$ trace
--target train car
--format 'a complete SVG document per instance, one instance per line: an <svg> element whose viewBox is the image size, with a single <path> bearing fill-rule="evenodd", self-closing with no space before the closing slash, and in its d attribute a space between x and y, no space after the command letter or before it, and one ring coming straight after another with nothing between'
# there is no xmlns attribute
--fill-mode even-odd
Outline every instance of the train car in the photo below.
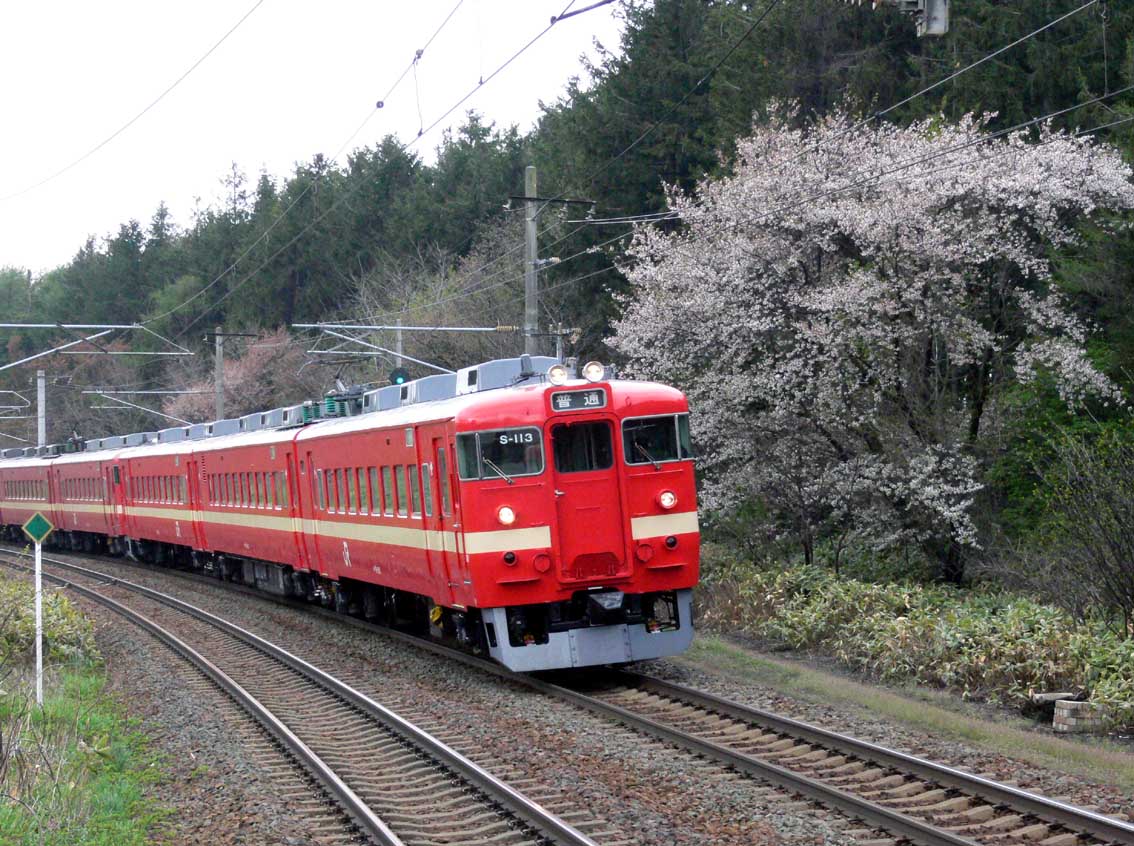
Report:
<svg viewBox="0 0 1134 846"><path fill-rule="evenodd" d="M225 436L191 443L192 453L188 470L198 524L197 563L224 578L239 578L246 583L277 594L313 597L312 591L297 575L310 569L304 555L303 530L293 489L295 471L293 463L296 428Z"/></svg>
<svg viewBox="0 0 1134 846"><path fill-rule="evenodd" d="M60 516L57 512L49 474L49 463L42 458L33 456L5 460L0 463L0 513L3 517L5 529L4 534L9 539L18 541L25 538L19 528L38 511L58 526Z"/></svg>
<svg viewBox="0 0 1134 846"><path fill-rule="evenodd" d="M79 452L48 459L40 458L34 460L50 465L48 471L55 494L53 516L57 531L62 534L55 540L71 549L93 552L102 548L106 538L117 535L112 522L114 515L111 500L113 481L111 470L107 463L101 460L104 456L86 454ZM0 476L4 466L0 463Z"/></svg>
<svg viewBox="0 0 1134 846"><path fill-rule="evenodd" d="M20 493L43 493L34 483L53 474L68 496L59 504L80 535L103 528L109 549L153 562L197 567L277 594L306 597L348 612L458 639L521 671L620 663L674 654L686 648L692 639L692 590L698 579L699 532L687 403L679 391L658 384L604 379L601 366L587 365L588 379L569 380L562 365L537 378L524 361L519 385L491 390L468 377L465 388L430 401L437 385L402 386L400 395L374 403L380 410L299 426L140 446L55 459L0 461L0 478ZM71 491L102 497L83 513L104 522L77 522ZM31 511L15 498L14 518ZM0 519L11 526L6 495ZM46 504L56 502L49 483Z"/></svg>
<svg viewBox="0 0 1134 846"><path fill-rule="evenodd" d="M158 563L183 563L187 554L197 545L199 531L189 500L189 473L191 450L187 443L149 444L124 448L111 457L118 472L118 496L122 505L119 532L125 537L128 554Z"/></svg>

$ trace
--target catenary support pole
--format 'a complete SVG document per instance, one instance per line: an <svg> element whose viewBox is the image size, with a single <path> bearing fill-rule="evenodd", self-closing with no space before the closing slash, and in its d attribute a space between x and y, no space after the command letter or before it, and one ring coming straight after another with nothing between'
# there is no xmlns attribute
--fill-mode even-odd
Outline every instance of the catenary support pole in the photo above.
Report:
<svg viewBox="0 0 1134 846"><path fill-rule="evenodd" d="M396 338L395 349L397 356L396 365L400 366L404 361L402 357L404 351L403 342L403 331L401 327L401 319L399 318L397 322L398 323L398 327L396 331Z"/></svg>
<svg viewBox="0 0 1134 846"><path fill-rule="evenodd" d="M531 355L538 355L538 282L537 269L538 253L537 230L538 204L535 199L526 199L525 204L525 253L524 276L525 303L524 310L524 353ZM537 186L537 172L535 166L526 166L525 171L525 197L532 198L538 197Z"/></svg>
<svg viewBox="0 0 1134 846"><path fill-rule="evenodd" d="M225 409L224 404L224 366L223 362L224 342L225 338L220 325L215 328L215 372L214 376L215 390L215 420L224 420Z"/></svg>
<svg viewBox="0 0 1134 846"><path fill-rule="evenodd" d="M37 392L37 446L42 447L46 445L46 376L44 370L36 370Z"/></svg>

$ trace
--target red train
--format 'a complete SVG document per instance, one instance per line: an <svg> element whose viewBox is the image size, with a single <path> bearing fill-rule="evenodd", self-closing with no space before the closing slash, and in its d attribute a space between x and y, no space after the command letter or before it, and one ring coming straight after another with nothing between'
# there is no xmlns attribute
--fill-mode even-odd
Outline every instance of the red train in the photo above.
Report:
<svg viewBox="0 0 1134 846"><path fill-rule="evenodd" d="M527 358L495 362L366 394L337 406L367 413L249 431L312 413L310 405L201 426L92 442L84 452L0 459L0 522L11 539L35 510L43 512L59 527L51 542L67 549L117 553L158 564L194 567L280 595L303 597L394 625L416 627L478 647L509 667L524 671L632 661L678 653L692 641L691 590L698 580L699 536L686 400L679 391L659 384L606 379L600 364L586 365L583 379L572 379L561 364L537 376Z"/></svg>

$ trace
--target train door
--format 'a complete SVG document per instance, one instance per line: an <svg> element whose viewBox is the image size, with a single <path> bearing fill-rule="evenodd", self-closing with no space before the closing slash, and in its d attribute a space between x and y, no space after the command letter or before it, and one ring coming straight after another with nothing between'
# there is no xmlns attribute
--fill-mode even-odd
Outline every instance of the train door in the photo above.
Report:
<svg viewBox="0 0 1134 846"><path fill-rule="evenodd" d="M108 463L103 466L106 489L105 496L106 519L109 537L116 537L124 534L123 526L124 511L123 504L123 486L120 467L117 463Z"/></svg>
<svg viewBox="0 0 1134 846"><path fill-rule="evenodd" d="M115 461L110 467L112 484L110 490L111 512L110 524L115 536L119 537L130 534L130 517L126 510L130 500L130 479L127 465L125 461Z"/></svg>
<svg viewBox="0 0 1134 846"><path fill-rule="evenodd" d="M194 548L200 550L207 548L207 540L204 521L204 512L207 505L207 490L204 485L206 478L205 473L198 458L185 456L184 459L188 465L185 469L186 484L187 488L185 505L189 512L192 525L192 539L191 543ZM183 537L182 542L186 542L190 539Z"/></svg>
<svg viewBox="0 0 1134 846"><path fill-rule="evenodd" d="M581 419L560 414L546 424L550 436L552 473L556 510L560 579L565 582L584 582L630 575L625 536L627 527L623 512L615 454L616 420L607 416Z"/></svg>
<svg viewBox="0 0 1134 846"><path fill-rule="evenodd" d="M301 469L296 485L297 491L302 488L304 495L304 505L300 512L302 532L302 547L305 564L310 570L323 573L325 569L322 565L318 544L318 526L323 504L323 491L318 489L318 476L315 460L312 452L308 450L300 461Z"/></svg>
<svg viewBox="0 0 1134 846"><path fill-rule="evenodd" d="M430 567L436 578L445 581L447 588L441 601L460 604L467 600L471 585L466 584L468 575L462 568L457 543L458 528L453 501L454 486L451 473L452 459L443 425L421 427L422 452L423 518L425 526Z"/></svg>
<svg viewBox="0 0 1134 846"><path fill-rule="evenodd" d="M309 570L315 567L309 532L305 527L303 507L311 507L312 498L306 493L301 497L301 490L309 492L311 487L304 488L300 487L308 484L307 479L314 475L311 465L311 454L307 454L306 462L296 462L295 453L289 451L286 456L287 497L286 495L287 516L292 520L294 541L298 558L297 569ZM297 472L299 463L303 463L303 473Z"/></svg>

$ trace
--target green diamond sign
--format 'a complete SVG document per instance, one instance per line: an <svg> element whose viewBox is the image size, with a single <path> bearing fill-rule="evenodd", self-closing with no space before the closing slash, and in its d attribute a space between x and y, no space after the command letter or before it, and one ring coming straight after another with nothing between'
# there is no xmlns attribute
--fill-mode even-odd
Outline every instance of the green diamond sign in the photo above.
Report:
<svg viewBox="0 0 1134 846"><path fill-rule="evenodd" d="M36 512L28 521L23 524L23 530L28 537L37 544L42 544L55 528L53 524L45 517L40 512Z"/></svg>

